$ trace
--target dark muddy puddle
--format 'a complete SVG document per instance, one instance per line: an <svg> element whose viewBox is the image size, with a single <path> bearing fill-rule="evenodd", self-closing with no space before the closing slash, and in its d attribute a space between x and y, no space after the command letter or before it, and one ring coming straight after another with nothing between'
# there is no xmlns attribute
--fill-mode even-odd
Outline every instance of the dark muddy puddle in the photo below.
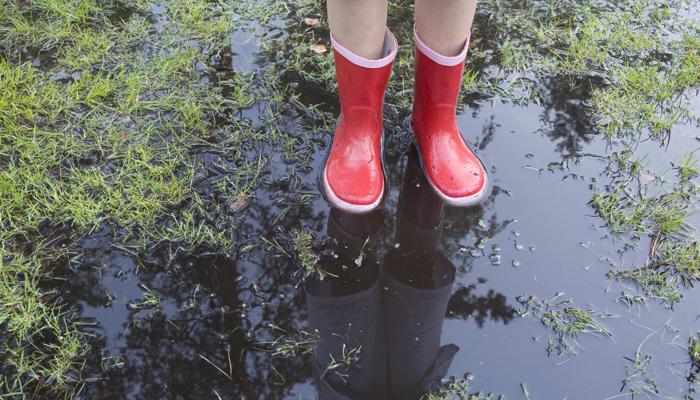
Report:
<svg viewBox="0 0 700 400"><path fill-rule="evenodd" d="M643 265L647 256L647 237L630 249L628 239L612 238L589 204L592 186L605 181L606 156L625 147L591 133L591 122L583 109L583 95L562 81L544 82L543 105L517 106L500 101L472 101L459 114L459 127L487 164L495 183L493 193L482 206L463 209L442 206L422 177L405 125L406 109L387 121L387 162L392 190L381 211L360 218L331 210L318 194L315 177L331 139L328 131L308 129L318 122L298 106L288 106L276 122L295 138L309 137L304 145L312 156L308 165L295 165L278 152L271 155L261 188L251 198L236 231L238 246L232 255L174 253L167 245L137 256L113 241L111 231L106 227L79 242L80 253L64 266L62 294L78 310L95 351L89 354L83 398L245 398L249 399L306 398L389 398L388 392L410 399L439 386L449 376L467 379L473 389L502 394L511 399L526 398L524 386L531 399L589 399L632 398L624 393L642 389L672 398L693 397L686 338L698 329L700 293L697 288L683 291L684 299L671 307L654 301L630 307L617 300L622 292L638 293L635 287L605 277L609 269ZM613 336L583 334L569 340L571 351L559 353L547 345L557 337L539 321L519 314L522 296L543 299L573 299L575 305L616 316L599 321ZM224 50L211 82L226 82L236 72L262 71L266 58L250 33L235 32L232 51ZM661 170L698 145L696 127L678 127L664 148L656 141L639 142L635 154L649 154L649 169ZM324 106L327 113L337 109L336 101L314 87L301 90L300 103ZM299 265L316 260L329 277L301 282ZM264 98L239 115L258 124L265 124ZM291 253L305 231L313 235L306 258ZM633 369L637 351L651 357L644 370ZM220 172L212 168L202 187L219 178Z"/></svg>

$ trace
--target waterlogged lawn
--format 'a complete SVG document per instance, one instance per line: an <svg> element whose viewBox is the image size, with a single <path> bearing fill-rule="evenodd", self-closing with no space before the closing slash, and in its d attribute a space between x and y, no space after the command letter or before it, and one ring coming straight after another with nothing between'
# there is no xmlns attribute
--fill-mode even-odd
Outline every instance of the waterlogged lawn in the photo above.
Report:
<svg viewBox="0 0 700 400"><path fill-rule="evenodd" d="M306 328L303 280L335 277L330 261L340 253L331 233L328 210L314 183L338 113L333 67L323 2L311 0L261 1L201 1L0 0L0 398L94 398L107 395L155 398L314 398L310 360L317 350L318 336ZM447 211L441 249L458 270L457 286L450 301L443 336L462 347L441 387L426 398L526 398L693 398L698 382L697 292L692 288L700 278L700 245L697 238L700 54L700 25L695 2L653 0L616 2L555 0L530 2L484 0L479 5L463 84L460 127L493 168L497 188L482 208ZM412 89L411 2L391 2L389 24L401 43L386 101L387 150L393 191L385 208L385 236L364 246L357 263L392 252L393 218L410 139L403 127L410 111ZM359 348L352 346L326 370L342 376L364 355ZM593 389L584 378L596 376L595 359L610 365L605 381ZM537 367L517 375L493 360L517 367L521 351ZM574 372L583 379L553 384L543 377ZM505 338L520 348L506 353ZM666 370L675 380L654 374ZM482 329L492 335L469 335Z"/></svg>
<svg viewBox="0 0 700 400"><path fill-rule="evenodd" d="M154 5L145 3L107 4L89 1L9 2L3 2L0 27L3 55L0 61L0 157L3 161L0 176L0 237L3 264L2 279L3 369L3 393L27 394L36 391L70 396L82 384L81 371L85 354L90 350L60 292L48 289L41 283L52 278L52 264L78 255L70 241L110 225L115 231L113 241L140 253L165 242L174 244L172 252L205 246L220 251L229 251L235 241L233 230L226 227L236 216L227 209L249 193L256 178L254 167L248 168L240 155L254 135L245 122L230 118L231 111L252 101L240 76L231 75L235 101L223 97L223 89L205 81L212 78L221 52L228 47L233 11L225 5L191 2ZM232 172L216 184L221 202L204 199L192 185L206 173L196 149L204 146L222 155L222 168Z"/></svg>

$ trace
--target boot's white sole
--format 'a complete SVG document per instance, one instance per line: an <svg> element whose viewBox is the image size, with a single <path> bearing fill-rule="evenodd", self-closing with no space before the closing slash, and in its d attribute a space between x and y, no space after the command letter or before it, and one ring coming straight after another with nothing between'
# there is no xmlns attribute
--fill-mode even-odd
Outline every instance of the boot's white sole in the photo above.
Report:
<svg viewBox="0 0 700 400"><path fill-rule="evenodd" d="M483 162L459 131L460 137L469 150L473 153L479 162L484 172L484 183L481 189L477 192L468 196L460 197L453 197L446 194L437 187L427 172L423 162L423 159L421 149L417 141L413 127L413 123L409 121L409 126L414 143L418 153L420 165L426 179L438 196L447 204L451 206L464 207L474 206L483 202L486 197L491 193L491 184L487 170Z"/></svg>
<svg viewBox="0 0 700 400"><path fill-rule="evenodd" d="M385 163L384 148L384 130L381 131L380 147L382 176L382 190L380 195L377 200L369 204L363 205L350 203L343 200L333 192L327 179L326 171L326 167L332 146L332 141L326 155L321 173L323 178L320 181L322 193L329 204L339 210L354 214L366 214L380 207L387 194L388 180L388 176Z"/></svg>
<svg viewBox="0 0 700 400"><path fill-rule="evenodd" d="M324 165L323 174L323 188L326 196L326 200L334 207L346 212L356 214L362 214L371 212L379 207L384 197L385 191L385 186L383 181L381 195L372 203L364 205L354 204L345 201L339 198L332 190L327 180L325 167Z"/></svg>

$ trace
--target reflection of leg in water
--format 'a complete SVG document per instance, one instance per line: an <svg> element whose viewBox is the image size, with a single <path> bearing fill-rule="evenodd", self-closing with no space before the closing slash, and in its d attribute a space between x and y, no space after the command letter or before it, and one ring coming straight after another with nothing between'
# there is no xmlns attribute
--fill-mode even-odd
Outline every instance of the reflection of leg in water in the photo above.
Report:
<svg viewBox="0 0 700 400"><path fill-rule="evenodd" d="M221 356L222 351L217 348L215 352L211 347L202 349L200 357L206 357L206 363L201 365L213 373L220 373L213 369L215 365L228 365L230 373L229 379L236 381L247 399L258 399L262 395L247 372L245 351L247 340L244 329L238 329L243 323L241 313L232 311L242 309L241 290L237 279L239 272L238 266L235 261L215 256L200 258L193 266L193 271L201 271L200 281L214 293L219 293L224 304L230 311L222 314L221 319L216 318L220 324L215 324L211 327L220 328L229 335L229 346L226 350L226 356ZM222 358L217 360L217 356Z"/></svg>
<svg viewBox="0 0 700 400"><path fill-rule="evenodd" d="M443 255L435 252L442 232L444 204L434 192L419 169L416 151L412 148L409 155L398 207L396 239L399 247L387 254L384 261L386 293L385 302L387 341L389 356L388 362L391 398L402 399L417 399L423 394L434 389L445 374L458 348L452 344L440 347L440 337L447 304L455 276L455 268Z"/></svg>
<svg viewBox="0 0 700 400"><path fill-rule="evenodd" d="M317 383L320 399L385 399L386 350L381 288L379 284L379 266L374 257L363 249L366 239L382 227L382 213L376 212L365 215L353 215L332 209L329 217L328 233L338 241L336 256L323 261L325 270L336 276L322 280L310 280L305 283L308 312L309 327L317 331L320 337L313 361L314 377Z"/></svg>

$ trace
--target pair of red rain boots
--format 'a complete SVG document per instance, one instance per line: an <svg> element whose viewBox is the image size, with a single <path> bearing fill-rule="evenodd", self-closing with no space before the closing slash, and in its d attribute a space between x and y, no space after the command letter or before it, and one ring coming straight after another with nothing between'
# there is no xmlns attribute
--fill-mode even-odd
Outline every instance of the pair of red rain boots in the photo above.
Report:
<svg viewBox="0 0 700 400"><path fill-rule="evenodd" d="M387 28L384 41L385 57L375 60L369 60L354 54L331 38L334 53L341 110L332 145L324 168L321 173L321 184L326 198L332 206L351 213L367 213L377 208L388 191L388 180L382 164L383 136L383 99L398 46L395 37ZM457 126L455 113L469 40L460 54L453 57L441 56L422 42L414 28L416 48L415 94L411 124L423 169L429 182L435 191L448 205L469 206L479 203L487 195L488 179L484 166L462 137Z"/></svg>

